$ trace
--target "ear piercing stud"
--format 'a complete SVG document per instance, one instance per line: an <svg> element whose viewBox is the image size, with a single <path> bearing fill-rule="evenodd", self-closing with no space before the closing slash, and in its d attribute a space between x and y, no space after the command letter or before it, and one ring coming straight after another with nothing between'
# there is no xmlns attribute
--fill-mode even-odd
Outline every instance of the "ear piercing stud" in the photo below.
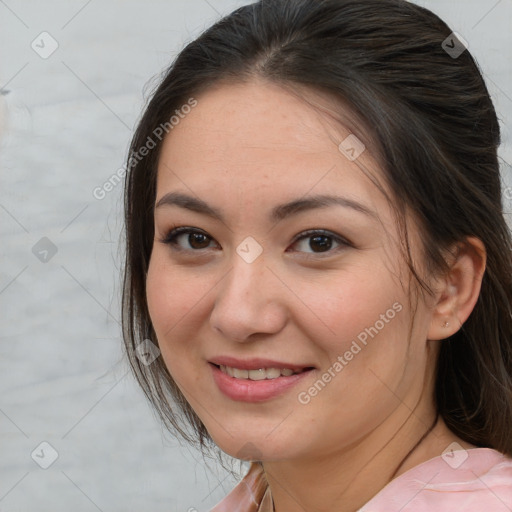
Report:
<svg viewBox="0 0 512 512"><path fill-rule="evenodd" d="M443 324L443 328L444 326L445 328L449 326L449 322L447 321L446 320Z"/></svg>

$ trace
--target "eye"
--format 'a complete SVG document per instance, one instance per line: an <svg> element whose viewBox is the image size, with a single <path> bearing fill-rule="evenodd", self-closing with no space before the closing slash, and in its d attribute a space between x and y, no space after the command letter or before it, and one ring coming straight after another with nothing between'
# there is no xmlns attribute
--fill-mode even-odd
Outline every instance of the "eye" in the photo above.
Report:
<svg viewBox="0 0 512 512"><path fill-rule="evenodd" d="M300 247L301 243L303 249L309 248L313 251L309 254L317 254L329 252L333 253L345 247L353 246L352 244L343 238L329 231L319 229L321 230L309 230L302 233L297 237L295 239L292 245L298 244ZM333 245L333 243L340 245L332 250L331 249ZM298 252L309 252L304 250ZM305 242L309 239L309 243Z"/></svg>
<svg viewBox="0 0 512 512"><path fill-rule="evenodd" d="M298 252L307 252L307 248L313 250L308 254L319 254L328 252L333 253L345 247L352 247L352 244L338 235L329 231L320 229L304 231L293 240L292 245L302 245L303 250ZM173 249L196 252L211 248L210 243L213 239L202 231L194 228L182 226L170 230L165 238L161 239L160 242L172 246ZM188 245L188 247L181 245L180 241ZM333 242L339 246L333 248ZM304 242L309 239L308 245Z"/></svg>
<svg viewBox="0 0 512 512"><path fill-rule="evenodd" d="M213 240L213 239L200 230L182 226L184 227L178 227L170 230L164 239L160 240L162 243L170 245L177 250L192 250L196 251L206 249L208 248L209 241ZM181 239L190 246L186 247L180 246L178 242Z"/></svg>

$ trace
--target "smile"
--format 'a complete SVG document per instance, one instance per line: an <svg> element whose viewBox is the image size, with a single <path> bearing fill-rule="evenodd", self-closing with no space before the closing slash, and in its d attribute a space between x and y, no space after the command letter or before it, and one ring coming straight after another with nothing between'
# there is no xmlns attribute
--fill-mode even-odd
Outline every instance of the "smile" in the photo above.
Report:
<svg viewBox="0 0 512 512"><path fill-rule="evenodd" d="M260 402L272 399L285 394L309 376L315 368L311 366L301 366L288 363L261 359L255 359L248 361L243 361L228 357L223 357L209 362L213 379L219 391L228 398L232 400L246 402Z"/></svg>
<svg viewBox="0 0 512 512"><path fill-rule="evenodd" d="M280 369L276 368L262 368L253 370L241 369L223 365L219 365L220 370L231 377L239 379L243 379L256 381L263 380L271 380L282 376L286 377L303 372L305 370L295 370L287 368Z"/></svg>

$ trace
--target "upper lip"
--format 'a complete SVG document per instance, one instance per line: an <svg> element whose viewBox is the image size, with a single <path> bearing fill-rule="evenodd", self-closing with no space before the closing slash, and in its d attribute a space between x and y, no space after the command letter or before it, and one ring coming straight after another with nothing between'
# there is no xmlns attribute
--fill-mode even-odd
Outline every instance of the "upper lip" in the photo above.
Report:
<svg viewBox="0 0 512 512"><path fill-rule="evenodd" d="M296 364L287 362L278 361L262 358L252 358L243 360L228 356L219 356L209 360L210 363L219 366L221 365L239 369L254 370L265 368L290 369L297 371L309 368L313 368L313 365Z"/></svg>

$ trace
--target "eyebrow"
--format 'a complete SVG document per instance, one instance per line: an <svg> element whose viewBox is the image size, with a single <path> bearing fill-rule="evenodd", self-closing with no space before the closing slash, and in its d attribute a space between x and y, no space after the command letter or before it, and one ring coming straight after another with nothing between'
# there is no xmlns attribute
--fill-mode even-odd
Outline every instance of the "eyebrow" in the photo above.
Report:
<svg viewBox="0 0 512 512"><path fill-rule="evenodd" d="M298 213L312 209L323 208L336 205L352 209L368 216L376 220L378 219L378 215L366 206L356 201L345 197L330 195L317 195L304 198L300 198L277 206L272 209L269 216L269 220L273 222L277 222L285 218ZM174 205L193 211L224 222L224 215L220 209L211 206L202 200L179 192L171 192L164 195L157 203L155 208Z"/></svg>

